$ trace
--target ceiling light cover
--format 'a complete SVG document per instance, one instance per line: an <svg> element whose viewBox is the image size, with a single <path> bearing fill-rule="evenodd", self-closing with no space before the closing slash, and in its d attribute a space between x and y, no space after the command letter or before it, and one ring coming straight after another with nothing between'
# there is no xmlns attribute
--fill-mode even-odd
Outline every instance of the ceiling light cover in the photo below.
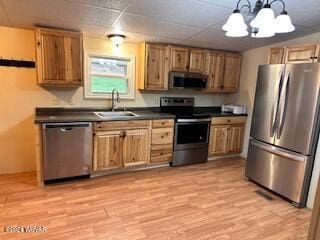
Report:
<svg viewBox="0 0 320 240"><path fill-rule="evenodd" d="M250 26L254 28L259 28L265 25L269 27L274 27L275 21L275 16L274 12L271 8L267 7L261 9L258 13L256 17L251 21Z"/></svg>
<svg viewBox="0 0 320 240"><path fill-rule="evenodd" d="M286 33L294 31L295 29L294 25L293 25L290 17L285 11L278 16L276 17L275 22L275 32L278 33Z"/></svg>
<svg viewBox="0 0 320 240"><path fill-rule="evenodd" d="M113 46L117 47L118 49L123 42L124 42L125 36L121 34L111 34L109 35L108 36L109 40L112 42Z"/></svg>
<svg viewBox="0 0 320 240"><path fill-rule="evenodd" d="M239 11L240 10L235 10L229 17L226 23L226 24L223 25L222 29L225 31L235 31L240 30L238 31L243 31L247 29L247 25L245 23L244 19L242 15Z"/></svg>

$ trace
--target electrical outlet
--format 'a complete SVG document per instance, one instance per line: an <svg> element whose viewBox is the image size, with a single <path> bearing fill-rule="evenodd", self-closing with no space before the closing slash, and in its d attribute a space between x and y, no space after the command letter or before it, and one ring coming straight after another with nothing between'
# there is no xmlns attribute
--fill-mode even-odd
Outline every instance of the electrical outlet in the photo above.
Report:
<svg viewBox="0 0 320 240"><path fill-rule="evenodd" d="M56 97L55 96L52 100L52 104L55 105L60 105L61 103L60 99Z"/></svg>

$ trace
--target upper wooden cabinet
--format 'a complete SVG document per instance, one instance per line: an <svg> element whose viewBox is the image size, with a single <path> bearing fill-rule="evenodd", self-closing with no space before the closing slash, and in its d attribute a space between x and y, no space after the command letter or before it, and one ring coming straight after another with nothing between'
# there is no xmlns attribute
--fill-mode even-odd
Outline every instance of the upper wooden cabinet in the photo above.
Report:
<svg viewBox="0 0 320 240"><path fill-rule="evenodd" d="M224 92L236 92L238 91L240 74L241 60L241 55L233 53L226 53L225 60L225 64L223 81L221 90Z"/></svg>
<svg viewBox="0 0 320 240"><path fill-rule="evenodd" d="M184 72L188 71L189 67L189 50L188 48L173 46L170 47L171 51L171 61L170 70L173 71L180 71Z"/></svg>
<svg viewBox="0 0 320 240"><path fill-rule="evenodd" d="M320 45L311 44L309 45L298 45L294 46L280 47L270 48L269 52L268 63L271 64L288 64L309 63L313 63L320 62Z"/></svg>
<svg viewBox="0 0 320 240"><path fill-rule="evenodd" d="M169 80L169 71L199 73L208 75L207 87L204 91L208 92L227 93L238 92L239 79L241 63L241 55L236 53L201 49L171 45L151 43L146 43L144 42L139 45L139 55L138 68L139 76L138 85L140 90L153 90L164 91L168 90Z"/></svg>
<svg viewBox="0 0 320 240"><path fill-rule="evenodd" d="M220 52L208 51L206 55L207 57L205 74L207 74L208 78L207 87L205 91L210 92L234 92L238 91L239 79L240 75L241 59L241 55L236 53Z"/></svg>
<svg viewBox="0 0 320 240"><path fill-rule="evenodd" d="M317 58L316 53L317 46L315 45L303 45L299 46L290 46L286 48L285 61L285 63L310 63L317 62L317 59L315 62L316 56Z"/></svg>
<svg viewBox="0 0 320 240"><path fill-rule="evenodd" d="M140 71L139 78L139 89L144 90L167 90L168 86L169 62L170 53L169 49L167 45L158 44L142 43L140 46L140 52L139 73Z"/></svg>
<svg viewBox="0 0 320 240"><path fill-rule="evenodd" d="M285 48L281 47L277 47L273 48L270 48L269 52L268 61L269 64L279 64L283 63L284 54Z"/></svg>
<svg viewBox="0 0 320 240"><path fill-rule="evenodd" d="M203 73L205 70L206 53L205 50L192 48L179 47L175 46L171 46L171 64L170 69L171 71L186 72Z"/></svg>
<svg viewBox="0 0 320 240"><path fill-rule="evenodd" d="M38 84L48 86L71 86L73 87L82 85L82 37L81 33L50 29L38 28L36 30L37 58L37 62Z"/></svg>
<svg viewBox="0 0 320 240"><path fill-rule="evenodd" d="M225 63L225 53L221 52L216 52L208 51L207 55L206 66L206 75L208 75L207 90L207 91L214 92L220 91L223 84L223 80Z"/></svg>
<svg viewBox="0 0 320 240"><path fill-rule="evenodd" d="M194 49L190 49L190 54L189 67L189 71L191 72L195 72L202 73L205 71L206 53L204 50Z"/></svg>

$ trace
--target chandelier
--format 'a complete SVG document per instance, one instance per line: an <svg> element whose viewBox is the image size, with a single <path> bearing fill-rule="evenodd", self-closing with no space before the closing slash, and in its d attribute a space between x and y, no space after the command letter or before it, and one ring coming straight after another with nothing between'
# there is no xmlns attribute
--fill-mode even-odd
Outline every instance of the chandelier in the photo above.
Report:
<svg viewBox="0 0 320 240"><path fill-rule="evenodd" d="M257 0L253 9L249 0L239 0L238 1L236 8L233 12L229 17L227 21L222 28L226 32L226 36L231 37L243 37L249 34L247 25L245 22L243 14L248 18L246 19L253 19L250 21L251 31L251 37L258 38L265 38L274 36L277 33L286 33L291 32L295 30L295 28L291 21L291 19L287 12L285 8L285 4L283 0L273 0L269 2L269 0ZM275 2L280 2L282 5L282 11L276 18L274 12L271 7ZM245 2L241 7L240 4L243 1ZM242 15L241 10L243 13Z"/></svg>

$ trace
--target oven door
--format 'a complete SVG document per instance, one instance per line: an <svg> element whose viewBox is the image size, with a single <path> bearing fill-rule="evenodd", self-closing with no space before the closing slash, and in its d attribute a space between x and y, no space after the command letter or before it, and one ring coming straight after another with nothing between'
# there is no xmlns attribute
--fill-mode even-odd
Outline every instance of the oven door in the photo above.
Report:
<svg viewBox="0 0 320 240"><path fill-rule="evenodd" d="M204 147L208 147L208 142L210 127L210 118L206 119L178 119L176 123L175 124L175 133L174 146L174 150L179 150L192 149Z"/></svg>

